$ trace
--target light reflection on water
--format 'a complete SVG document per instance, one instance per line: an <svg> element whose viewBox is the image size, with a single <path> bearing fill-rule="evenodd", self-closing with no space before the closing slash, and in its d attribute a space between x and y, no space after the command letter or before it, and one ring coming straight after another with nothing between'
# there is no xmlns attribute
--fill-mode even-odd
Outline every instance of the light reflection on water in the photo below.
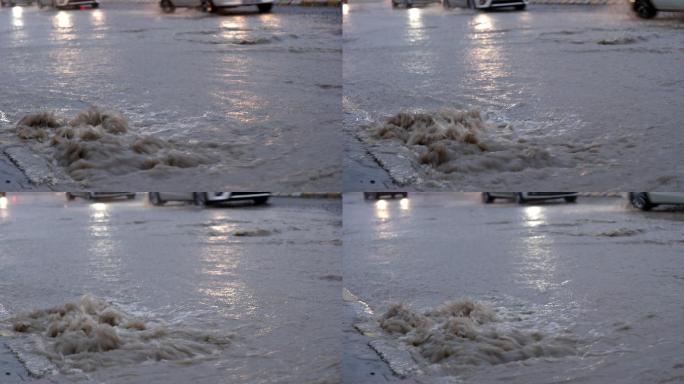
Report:
<svg viewBox="0 0 684 384"><path fill-rule="evenodd" d="M220 223L208 227L209 231L208 241L204 247L198 251L201 264L201 275L197 291L211 299L212 303L221 302L220 308L229 310L237 318L246 318L253 315L258 307L252 290L248 288L239 273L240 261L242 249L237 244L228 244L227 240L230 233L237 229L237 224L224 222L228 219L224 213L214 213L211 218L212 222Z"/></svg>
<svg viewBox="0 0 684 384"><path fill-rule="evenodd" d="M552 251L553 239L536 228L547 223L546 213L546 208L538 206L528 206L523 208L523 225L529 230L521 236L523 246L520 253L520 259L518 265L519 269L518 274L524 283L542 292L546 292L550 288L556 285L553 280L556 269L557 255Z"/></svg>
<svg viewBox="0 0 684 384"><path fill-rule="evenodd" d="M21 28L24 26L23 17L23 8L18 6L16 6L12 8L12 25L17 28Z"/></svg>
<svg viewBox="0 0 684 384"><path fill-rule="evenodd" d="M121 277L122 261L120 257L116 256L116 249L118 245L116 241L112 236L111 231L109 207L104 203L94 203L90 205L89 237L91 241L89 248L90 263L94 277L102 281L109 282L119 282Z"/></svg>

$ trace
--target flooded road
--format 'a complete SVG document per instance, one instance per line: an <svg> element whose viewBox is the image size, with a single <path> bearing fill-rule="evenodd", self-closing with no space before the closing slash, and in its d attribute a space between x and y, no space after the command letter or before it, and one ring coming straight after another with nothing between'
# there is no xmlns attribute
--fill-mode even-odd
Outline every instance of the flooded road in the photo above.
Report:
<svg viewBox="0 0 684 384"><path fill-rule="evenodd" d="M636 18L626 4L611 6L552 6L532 5L524 12L509 11L483 12L459 9L444 10L439 4L423 8L395 9L387 1L350 4L344 11L344 98L347 168L344 182L345 190L383 189L389 176L395 183L421 190L551 189L565 186L569 189L600 190L612 189L676 190L684 185L684 175L677 165L683 158L673 140L681 140L678 128L684 108L681 68L684 57L684 43L681 38L684 19L681 14L662 13L655 19L646 21ZM405 124L391 124L406 134L389 135L380 128L402 112L436 119L434 136L425 138L424 131ZM481 112L483 126L479 130L466 132L441 118L462 111ZM436 162L428 154L437 152L440 157Z"/></svg>
<svg viewBox="0 0 684 384"><path fill-rule="evenodd" d="M605 383L661 383L680 382L684 377L684 331L680 319L684 314L680 294L684 285L684 269L681 232L684 219L683 210L664 207L646 213L627 208L623 199L580 197L577 204L558 202L524 205L501 201L491 205L481 204L478 194L415 194L404 200L364 201L361 195L345 194L344 219L345 352L343 362L343 378L372 383L396 381L388 366L409 376L412 382L533 383L566 382ZM382 355L389 366L377 356Z"/></svg>
<svg viewBox="0 0 684 384"><path fill-rule="evenodd" d="M339 9L330 8L276 7L272 14L260 14L250 9L208 15L195 10L181 9L170 15L162 14L157 4L108 3L96 10L57 11L32 7L0 8L0 89L4 90L0 104L0 143L3 149L21 147L39 154L46 164L22 161L29 156L14 155L30 176L34 167L49 167L49 173L36 178L36 183L105 187L124 184L131 190L172 189L191 181L197 188L240 186L243 190L253 186L280 191L321 190L340 190L342 146L341 137L341 15ZM89 169L100 169L84 177L74 176L68 164L64 164L49 141L21 138L12 130L26 114L53 111L58 118L73 119L77 113L93 105L122 115L129 122L128 132L110 140L91 140L92 152L110 149L112 141L125 146L130 139L141 135L163 140L176 152L203 159L190 165L164 161L153 167L122 169L113 164L105 164L82 153L79 157L89 162Z"/></svg>
<svg viewBox="0 0 684 384"><path fill-rule="evenodd" d="M339 383L340 328L339 321L341 279L340 202L334 199L273 199L268 206L243 205L201 209L191 205L149 206L139 193L137 200L91 203L78 199L68 203L63 194L19 195L10 193L0 212L0 343L18 348L38 363L47 355L53 366L47 368L44 382L173 383L260 383L285 382Z"/></svg>

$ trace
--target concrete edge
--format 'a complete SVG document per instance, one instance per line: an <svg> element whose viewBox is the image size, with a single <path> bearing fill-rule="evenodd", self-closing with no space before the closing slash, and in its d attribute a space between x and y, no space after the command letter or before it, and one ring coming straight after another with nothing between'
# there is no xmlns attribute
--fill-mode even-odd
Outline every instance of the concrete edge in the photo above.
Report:
<svg viewBox="0 0 684 384"><path fill-rule="evenodd" d="M15 145L1 148L0 151L24 174L31 184L40 186L41 185L45 185L52 186L57 184L57 181L54 177L54 173L46 161L29 150L21 146Z"/></svg>

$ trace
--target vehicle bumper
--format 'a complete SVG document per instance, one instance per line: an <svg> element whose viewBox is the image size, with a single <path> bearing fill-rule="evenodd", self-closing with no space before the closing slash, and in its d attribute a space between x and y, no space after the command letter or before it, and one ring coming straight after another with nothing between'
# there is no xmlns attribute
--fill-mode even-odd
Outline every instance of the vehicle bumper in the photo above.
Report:
<svg viewBox="0 0 684 384"><path fill-rule="evenodd" d="M247 6L263 4L272 4L275 2L272 0L214 0L214 5L217 7L232 7Z"/></svg>
<svg viewBox="0 0 684 384"><path fill-rule="evenodd" d="M475 8L483 9L488 8L493 8L512 7L524 5L528 5L528 0L474 0Z"/></svg>
<svg viewBox="0 0 684 384"><path fill-rule="evenodd" d="M220 202L224 201L245 200L249 200L257 198L266 198L271 196L271 193L262 192L207 192L207 202Z"/></svg>
<svg viewBox="0 0 684 384"><path fill-rule="evenodd" d="M578 196L578 192L527 192L524 197L528 200L534 200L555 199L569 197L574 197Z"/></svg>

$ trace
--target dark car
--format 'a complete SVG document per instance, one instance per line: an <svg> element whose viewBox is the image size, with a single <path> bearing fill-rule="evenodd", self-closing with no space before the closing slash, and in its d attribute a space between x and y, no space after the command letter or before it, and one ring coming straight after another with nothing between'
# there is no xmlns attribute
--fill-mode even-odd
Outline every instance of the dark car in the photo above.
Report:
<svg viewBox="0 0 684 384"><path fill-rule="evenodd" d="M559 199L563 199L568 203L576 202L578 196L578 192L482 192L482 201L487 204L494 202L496 198L501 198L510 200L514 200L518 203L522 204L531 201L535 201Z"/></svg>

